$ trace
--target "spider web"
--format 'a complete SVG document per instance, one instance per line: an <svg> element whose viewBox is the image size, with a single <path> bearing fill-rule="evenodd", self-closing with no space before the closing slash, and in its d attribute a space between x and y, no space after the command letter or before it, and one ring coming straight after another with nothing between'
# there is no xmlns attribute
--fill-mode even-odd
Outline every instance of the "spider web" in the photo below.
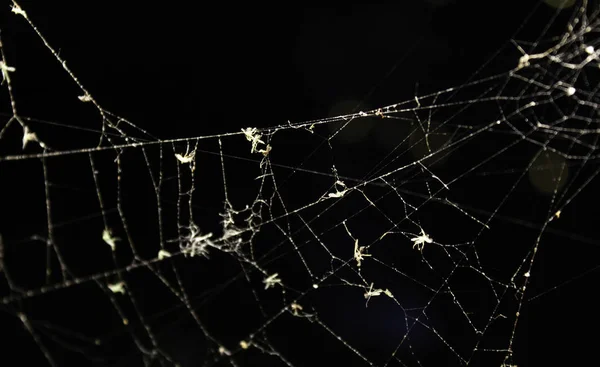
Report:
<svg viewBox="0 0 600 367"><path fill-rule="evenodd" d="M7 366L31 359L50 365L204 365L283 365L292 366L337 364L379 366L469 365L524 366L547 357L573 361L582 356L579 332L595 323L593 293L599 243L595 227L598 214L593 187L599 168L599 120L598 3L546 2L529 14L550 14L531 40L520 40L519 33L480 67L471 70L469 80L375 108L364 108L363 100L334 108L328 117L258 127L250 117L244 127L185 137L157 137L150 128L108 110L79 76L86 63L68 64L68 51L55 48L40 14L13 1L11 26L27 30L25 35L6 37L10 30L3 26L2 60L4 121L0 135L0 188L2 215L0 254L3 356ZM80 120L73 124L37 105L32 90L39 83L66 86L48 102ZM55 74L38 75L22 55L54 65ZM535 24L530 18L519 25Z"/></svg>

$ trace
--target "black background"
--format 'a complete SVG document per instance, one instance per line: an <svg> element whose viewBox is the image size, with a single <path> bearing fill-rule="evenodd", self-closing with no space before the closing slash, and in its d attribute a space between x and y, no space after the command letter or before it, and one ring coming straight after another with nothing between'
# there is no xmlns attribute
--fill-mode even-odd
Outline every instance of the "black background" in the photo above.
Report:
<svg viewBox="0 0 600 367"><path fill-rule="evenodd" d="M551 20L545 39L562 31L572 11L557 15L556 10L534 1L453 1L439 7L423 1L315 6L306 3L244 4L206 4L160 3L137 5L103 1L77 3L21 2L31 20L103 108L126 118L159 139L223 134L251 126L261 128L328 117L339 101L356 100L355 106L336 115L387 105L512 69L521 55L508 40L536 41ZM80 92L24 20L2 8L2 38L5 56L18 71L10 75L20 114L79 128L75 129L31 121L41 139L57 150L96 146L101 120L90 105L77 101ZM14 314L24 309L42 330L44 320L83 332L100 333L109 346L98 350L85 345L83 356L53 342L49 332L41 332L58 365L93 365L89 357L106 353L97 365L140 365L140 354L113 314L105 316L111 305L94 301L92 290L61 290L2 307L1 334L11 340L0 345L6 366L30 357L39 362L42 355ZM513 362L522 367L563 360L572 363L594 360L597 274L592 272L524 305L517 329ZM35 289L44 266L43 252L24 261L22 244L26 236L46 231L44 195L40 161L0 162L2 203L3 229L7 267ZM543 238L526 299L574 277L597 264L598 242L573 239L597 237L593 183L568 207L552 233ZM188 292L200 298L196 307L208 326L233 348L238 338L262 324L249 285L239 280L218 291L213 287L239 274L239 263L217 252L204 267L176 262L189 277ZM311 297L312 306L330 326L377 364L385 363L404 333L392 326L403 318L394 304L364 307L361 290L351 294L334 287ZM509 194L511 201L500 214L514 221L500 221L495 237L479 239L495 245L485 266L493 276L506 280L533 247L539 231L526 223L540 224L547 212L549 198L521 185ZM207 344L186 310L172 309L173 303L154 277L140 274L129 279L163 346L187 365L201 365ZM294 365L364 365L319 326L302 321L286 319L271 326L270 339ZM65 222L98 210L86 154L47 160L53 181L55 222ZM156 238L155 204L148 178L137 179L149 172L139 150L124 165L132 227L140 233L139 244ZM329 174L333 162L343 176L361 178L386 154L372 137L360 143L334 146L334 157L319 158L309 167ZM97 227L72 224L56 231L76 275L110 269L102 255L82 246L92 237L97 240ZM209 232L224 201L219 155L202 155L199 183L197 221ZM248 143L239 137L222 138L227 155L252 158L253 163L226 160L226 168L240 177L228 179L229 192L238 203L252 202L258 159L248 154ZM518 174L463 185L446 196L485 210L494 210ZM468 353L473 331L462 327L458 309L445 310L442 303L432 306L429 324L448 334L454 346ZM424 207L419 223L450 244L463 232L476 233L474 228L442 218L447 209ZM311 151L305 139L283 133L273 143L273 163L298 167ZM280 189L292 209L314 199L307 187L327 188L332 182L311 174L298 174ZM422 364L456 365L446 346L426 343L435 339L423 329L415 332L414 348ZM439 175L474 165L474 156L497 150L504 143L498 138L453 154L451 167L440 168ZM429 279L420 258L414 252L377 254L421 281ZM521 174L528 160L509 167L503 165L535 150L529 144L484 169L490 172L510 167ZM353 235L380 236L386 229L366 213L361 226L354 222ZM240 365L276 365L281 362L252 350L235 358ZM15 154L20 146L20 130L14 125L1 143L1 155ZM321 223L324 228L353 214L358 204L352 202L327 214L333 221ZM462 298L489 315L490 294L484 292ZM299 266L291 247L286 247L272 269ZM282 305L279 297L261 293L261 303L275 310ZM462 121L499 118L475 108ZM499 365L501 353L490 359L475 357L471 365ZM378 203L384 212L400 212L398 199ZM427 297L406 291L406 304L421 304ZM416 179L406 190L427 195L426 187ZM456 275L456 287L473 282L472 273ZM342 230L323 237L333 242L348 241ZM114 171L114 155L106 156L97 163ZM12 115L4 92L1 110L6 121ZM289 282L304 290L311 288L300 275ZM204 151L219 153L214 139L201 146ZM271 227L260 239L271 235L278 242L285 239ZM114 191L114 176L106 179L106 197ZM315 262L330 262L326 254L314 255ZM508 341L503 328L497 339ZM255 274L256 288L261 290L260 277ZM254 308L239 313L246 302ZM391 284L398 278L380 275ZM148 152L157 163L157 149ZM70 189L61 194L61 182ZM509 293L510 306L518 304ZM212 297L201 296L212 288ZM17 200L26 196L28 206ZM78 197L77 188L88 192ZM327 129L316 131L326 137ZM486 284L471 286L483 290Z"/></svg>

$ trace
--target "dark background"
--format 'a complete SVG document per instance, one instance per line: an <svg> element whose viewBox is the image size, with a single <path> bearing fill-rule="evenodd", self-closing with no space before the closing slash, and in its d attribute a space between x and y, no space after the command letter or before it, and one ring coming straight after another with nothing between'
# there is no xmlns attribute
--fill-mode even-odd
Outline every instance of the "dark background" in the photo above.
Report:
<svg viewBox="0 0 600 367"><path fill-rule="evenodd" d="M103 108L126 118L159 139L213 135L316 119L388 105L512 69L521 55L508 40L535 41L551 20L545 39L560 33L573 11L557 15L556 10L535 1L454 1L438 5L423 1L311 6L305 3L245 4L207 4L159 3L134 6L116 2L80 2L76 4L21 1L31 20ZM525 300L565 281L574 281L522 306L512 360L521 367L563 360L572 363L594 360L594 337L590 337L598 324L595 296L597 273L574 278L597 263L598 241L575 239L597 237L597 212L591 185L563 212L563 218L543 238ZM41 352L15 316L20 309L31 316L58 365L141 365L140 354L104 296L93 289L75 287L3 306L1 333L12 341L3 342L6 366L30 357L39 362ZM20 115L46 120L30 122L42 140L57 151L96 145L101 121L94 108L77 100L80 92L23 19L3 9L1 30L5 56L17 70L11 77ZM548 212L549 198L524 183L511 189L537 149L525 143L484 168L483 172L509 171L505 175L468 181L442 196L488 212L486 219L508 193L510 201L501 211L494 235L478 237L478 245L491 247L480 254L491 277L507 280L534 245L538 229ZM203 265L176 259L202 320L229 346L266 322L257 311L257 302L272 312L281 307L281 296L262 291L259 303L239 274L241 265L230 256L215 252ZM47 160L52 183L56 236L76 274L94 274L114 267L104 252L85 248L92 237L97 243L99 218L87 224L76 220L99 211L87 155L74 155ZM11 215L2 227L7 268L23 283L37 289L44 265L43 251L33 253L28 236L46 231L44 196L40 160L0 162L2 215ZM385 364L402 335L403 314L391 303L372 303L365 309L361 290L334 286L310 294L307 302L331 328L377 364ZM334 163L341 176L361 179L390 152L377 137L389 131L372 130L366 138L351 144L335 141L333 151L321 150L310 160L311 149L321 149L330 130L321 125L313 136L282 132L273 139L273 164L309 168L330 175ZM126 275L161 345L187 365L201 365L208 345L186 309L177 308L155 276L137 273ZM284 316L269 329L270 340L295 365L365 365L319 326ZM124 162L124 188L130 221L140 247L150 259L156 246L156 204L141 150L134 150ZM219 227L214 215L222 209L223 191L217 140L203 142L198 178L196 221L208 232ZM241 136L224 139L229 194L234 203L251 203L256 193L257 158L249 154L248 144ZM428 323L445 335L461 354L470 355L474 335L447 296L439 296L430 309ZM427 203L416 220L442 243L460 242L461 232L478 233L474 223L460 218L446 206ZM290 177L279 189L291 209L315 200L314 192L325 192L333 178L281 168L280 177ZM378 216L383 211L398 220L403 217L399 197L374 190L380 213L365 211L350 226L354 236L375 239L387 230ZM412 351L423 364L457 365L448 348L423 328L412 333L414 350L401 350L398 355L410 365ZM461 301L487 316L495 305L488 283L466 271L452 278ZM475 141L449 157L450 163L435 172L443 178L477 163L476 156L494 152L505 144L503 134L491 135L486 141ZM311 286L288 242L272 253L258 245L271 269L299 271L288 281L302 291ZM411 251L374 252L376 256L419 280L437 282L420 257ZM432 295L414 290L400 278L376 267L364 269L371 277L387 285L410 307L424 304ZM493 349L508 341L517 300L512 292L501 305L511 320L485 338ZM324 230L357 212L364 204L350 198L313 225ZM429 196L422 174L409 169L403 187L412 201L422 203L417 194ZM110 172L102 186L107 201L114 202L114 154L98 155L98 165ZM96 348L74 335L66 337L43 321L103 337L104 347ZM498 119L497 111L477 107L460 116L465 125ZM266 357L252 349L235 358L240 365L279 365L279 359ZM14 154L20 146L20 130L14 125L2 142L1 155ZM337 251L348 237L338 228L322 237ZM257 240L282 244L286 238L269 225ZM317 250L306 250L315 267L327 269L330 258ZM502 353L473 358L471 365L500 365ZM164 212L173 213L175 196L165 189ZM432 260L442 279L452 264ZM3 95L2 116L11 117L7 97ZM255 288L261 291L260 274L250 274ZM130 254L119 254L118 265L127 266ZM159 161L157 148L147 149L153 163ZM306 219L314 219L320 210L307 210ZM307 233L297 233L298 242L311 240ZM507 93L519 94L519 85L506 87ZM453 111L441 111L439 117L443 122ZM296 217L290 219L295 229L303 226ZM140 324L133 323L134 333L143 334ZM74 349L56 342L69 339ZM132 134L148 141L148 136L132 130ZM460 101L472 97L468 93L455 98ZM176 219L167 216L164 229ZM340 271L340 277L351 278L353 274ZM15 199L25 197L28 206Z"/></svg>

